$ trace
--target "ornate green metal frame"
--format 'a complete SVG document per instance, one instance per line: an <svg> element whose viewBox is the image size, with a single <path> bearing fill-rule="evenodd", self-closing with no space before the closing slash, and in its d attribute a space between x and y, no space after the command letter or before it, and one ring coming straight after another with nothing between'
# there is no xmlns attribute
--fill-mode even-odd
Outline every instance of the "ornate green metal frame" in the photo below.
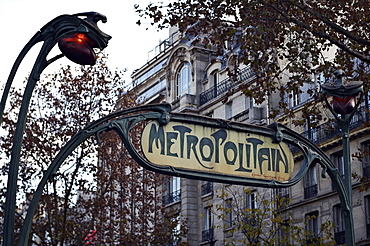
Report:
<svg viewBox="0 0 370 246"><path fill-rule="evenodd" d="M98 120L86 127L75 135L61 150L49 167L41 180L30 204L21 234L21 245L27 245L27 242L37 204L41 196L46 183L51 179L61 166L66 158L83 142L91 136L96 136L99 140L99 134L105 131L116 131L130 154L141 166L152 171L168 175L177 176L193 179L207 180L224 183L273 188L289 187L298 183L304 176L311 165L318 163L322 166L322 177L329 175L337 189L345 216L346 223L352 221L352 215L349 213L348 200L340 174L329 158L315 145L305 138L284 126L280 124L275 123L267 127L263 127L194 115L174 113L170 113L171 107L168 103L162 104L148 105L128 109L109 115ZM282 182L271 180L244 178L228 175L194 171L168 166L159 166L150 162L143 156L139 152L134 146L130 138L130 131L138 124L143 122L156 121L160 124L164 125L172 120L178 122L197 124L210 127L214 127L258 134L272 138L277 142L282 142L297 147L302 151L303 159L300 169L295 176L288 181Z"/></svg>
<svg viewBox="0 0 370 246"><path fill-rule="evenodd" d="M0 103L0 123L1 123L4 110L11 86L17 71L22 61L29 51L37 44L42 42L41 48L35 61L27 82L18 116L16 127L14 135L8 174L8 179L6 195L6 200L4 208L4 222L3 245L14 245L14 228L15 214L17 183L20 154L23 138L23 134L29 105L32 95L34 89L42 71L49 65L65 55L61 54L52 58L47 59L48 54L58 41L65 36L76 32L85 34L95 41L93 48L103 49L107 46L108 42L111 37L100 30L97 25L98 21L106 22L105 16L95 12L88 12L71 15L62 15L55 18L42 27L29 41L22 50L14 63L5 86ZM79 17L85 17L84 19Z"/></svg>

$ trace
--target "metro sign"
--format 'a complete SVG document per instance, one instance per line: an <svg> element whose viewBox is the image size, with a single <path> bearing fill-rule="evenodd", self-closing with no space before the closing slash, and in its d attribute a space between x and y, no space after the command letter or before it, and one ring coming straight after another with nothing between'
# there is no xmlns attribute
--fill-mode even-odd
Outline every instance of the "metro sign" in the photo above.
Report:
<svg viewBox="0 0 370 246"><path fill-rule="evenodd" d="M208 172L218 174L239 176L246 178L253 178L282 181L288 181L293 171L294 163L293 157L291 151L285 143L274 143L274 139L270 137L253 133L200 125L171 121L165 125L160 125L157 121L153 121L146 125L142 134L141 139L142 149L146 158L152 163L156 165L165 166L202 172Z"/></svg>
<svg viewBox="0 0 370 246"><path fill-rule="evenodd" d="M295 184L302 179L310 164L316 157L310 151L303 151L304 159L300 164L302 168L292 177L295 166L293 155L290 148L295 147L301 150L306 150L306 140L283 125L275 124L265 127L218 119L191 114L171 113L171 104L163 103L152 105L146 105L118 112L92 125L92 129L85 132L89 135L112 129L118 133L125 147L136 162L143 167L152 171L172 176L178 176L186 178L216 182L264 187L287 187ZM111 119L120 115L118 119ZM103 120L107 121L104 125Z"/></svg>

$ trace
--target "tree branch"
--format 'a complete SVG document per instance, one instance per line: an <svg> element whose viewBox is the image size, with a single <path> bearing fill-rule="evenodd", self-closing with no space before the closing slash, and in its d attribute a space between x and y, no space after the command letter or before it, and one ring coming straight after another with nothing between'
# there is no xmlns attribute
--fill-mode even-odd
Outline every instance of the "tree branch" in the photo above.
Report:
<svg viewBox="0 0 370 246"><path fill-rule="evenodd" d="M368 46L370 46L370 41L364 39L354 34L338 25L324 16L318 12L311 9L306 5L302 5L295 1L291 1L291 5L292 4L296 6L303 11L307 12L311 14L323 22L337 32L342 34L348 38L355 41L360 44Z"/></svg>
<svg viewBox="0 0 370 246"><path fill-rule="evenodd" d="M338 40L329 35L325 33L313 30L312 29L311 27L306 24L299 21L295 18L293 17L289 17L289 19L291 22L296 24L308 30L313 34L318 37L319 37L323 38L327 40L349 54L360 59L360 60L365 62L370 63L370 57L368 56L363 55L358 52L354 51L354 50L349 48L349 47Z"/></svg>
<svg viewBox="0 0 370 246"><path fill-rule="evenodd" d="M274 10L287 20L287 21L295 24L307 30L317 37L323 38L327 40L341 49L347 53L355 57L356 57L362 61L368 63L370 63L370 57L362 54L354 50L349 48L348 46L331 36L325 33L319 31L315 31L312 27L307 24L300 21L297 18L290 16L286 13L285 13L274 6L270 4L267 5Z"/></svg>

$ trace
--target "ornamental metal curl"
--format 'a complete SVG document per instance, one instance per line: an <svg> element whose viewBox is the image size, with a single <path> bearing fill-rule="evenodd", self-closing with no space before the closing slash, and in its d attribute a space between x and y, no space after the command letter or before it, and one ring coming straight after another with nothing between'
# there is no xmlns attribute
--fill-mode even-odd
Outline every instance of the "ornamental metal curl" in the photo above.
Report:
<svg viewBox="0 0 370 246"><path fill-rule="evenodd" d="M130 154L138 164L149 170L168 175L216 182L272 188L279 188L292 186L301 181L311 165L319 163L323 169L323 176L327 173L332 180L339 194L345 216L346 223L352 220L348 205L348 197L344 189L343 182L337 169L326 155L316 146L308 140L283 125L275 123L266 127L258 126L188 114L170 113L171 107L168 103L149 105L133 108L114 113L96 121L79 132L62 148L45 173L31 201L21 234L21 244L26 246L35 210L47 181L52 178L67 157L83 142L90 137L105 131L116 131ZM247 134L242 136L258 135L262 138L267 138L279 146L283 143L297 147L302 151L303 161L297 174L288 180L282 181L273 179L251 178L227 174L196 170L174 166L170 164L160 165L151 162L142 152L137 150L130 138L130 131L141 122L147 122L147 126L151 123L151 128L147 131L156 130L157 135L149 136L142 136L141 142L151 141L153 148L166 150L168 156L186 156L185 152L172 153L172 148L174 136L179 136L185 138L185 133L189 142L187 152L188 156L196 154L195 146L198 142L191 142L197 136L189 136L190 130L185 127L192 125L198 125L204 129L213 129L219 134L217 139L213 134L214 139L219 141L219 145L230 146L223 155L230 162L226 165L236 165L236 159L228 158L226 152L231 151L235 156L239 153L247 154L247 146L240 143L234 144L230 141L226 142L225 135L232 131ZM166 146L163 141L164 127L172 122L176 122L177 135L170 132L165 135L170 139ZM204 137L204 146L212 150L211 153L215 154L216 150L212 147L210 138ZM245 172L251 172L241 161L239 169ZM210 159L211 154L202 153L203 160ZM280 157L281 162L286 159L283 152ZM235 144L239 148L238 152L232 148ZM280 149L274 149L275 157ZM161 159L166 159L164 153ZM243 158L241 154L237 158Z"/></svg>

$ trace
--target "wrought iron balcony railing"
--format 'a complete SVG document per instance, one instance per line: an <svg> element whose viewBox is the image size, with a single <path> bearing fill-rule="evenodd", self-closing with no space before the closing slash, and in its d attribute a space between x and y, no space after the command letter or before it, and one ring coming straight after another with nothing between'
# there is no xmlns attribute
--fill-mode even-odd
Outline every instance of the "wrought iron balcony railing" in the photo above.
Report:
<svg viewBox="0 0 370 246"><path fill-rule="evenodd" d="M307 199L317 196L318 192L318 188L317 184L309 186L308 186L304 188L304 198Z"/></svg>
<svg viewBox="0 0 370 246"><path fill-rule="evenodd" d="M319 238L320 237L311 235L307 237L306 242L307 245L320 245L319 242Z"/></svg>
<svg viewBox="0 0 370 246"><path fill-rule="evenodd" d="M246 67L241 71L236 80L234 80L231 78L226 79L222 81L215 86L207 90L200 94L200 106L217 97L225 93L236 86L239 83L235 82L238 81L242 82L240 83L245 83L250 81L255 77L255 73L254 72L250 67Z"/></svg>
<svg viewBox="0 0 370 246"><path fill-rule="evenodd" d="M181 198L181 190L177 190L177 191L172 192L168 194L166 194L162 197L162 201L164 205L167 205L180 200Z"/></svg>
<svg viewBox="0 0 370 246"><path fill-rule="evenodd" d="M340 232L335 232L334 234L334 238L338 246L339 245L345 244L345 231L338 231Z"/></svg>
<svg viewBox="0 0 370 246"><path fill-rule="evenodd" d="M278 199L283 199L288 200L290 196L288 195L290 194L286 194L282 195L278 195Z"/></svg>
<svg viewBox="0 0 370 246"><path fill-rule="evenodd" d="M202 189L201 192L202 196L204 195L213 193L213 183L211 182L205 182L204 184L203 182L201 189Z"/></svg>
<svg viewBox="0 0 370 246"><path fill-rule="evenodd" d="M245 223L247 225L251 226L255 226L257 225L257 221L256 216L255 214L251 212L251 213L245 215L245 217L243 219L243 223Z"/></svg>
<svg viewBox="0 0 370 246"><path fill-rule="evenodd" d="M341 134L340 130L337 126L337 122L327 122L325 123L320 125L316 128L313 128L306 131L300 134L311 141L316 144L321 143L325 141L335 137ZM365 107L360 107L356 113L354 115L350 123L350 130L354 129L363 125L365 125L366 122L370 122L369 113L368 114L369 110L368 108L364 106ZM295 152L299 151L298 148L292 147L292 151Z"/></svg>
<svg viewBox="0 0 370 246"><path fill-rule="evenodd" d="M214 240L213 239L214 230L215 229L211 228L210 229L202 231L202 242L206 242Z"/></svg>

